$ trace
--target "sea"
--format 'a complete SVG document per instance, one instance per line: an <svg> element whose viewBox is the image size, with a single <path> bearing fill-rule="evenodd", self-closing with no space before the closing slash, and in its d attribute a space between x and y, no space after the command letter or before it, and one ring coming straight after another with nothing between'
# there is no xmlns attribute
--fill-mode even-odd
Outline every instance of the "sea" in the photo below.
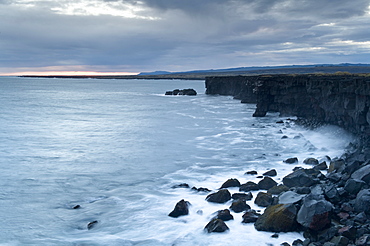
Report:
<svg viewBox="0 0 370 246"><path fill-rule="evenodd" d="M193 191L191 187L204 187L216 192L227 179L236 178L242 183L261 180L257 176L247 175L247 171L255 170L260 175L268 170L276 169L278 174L274 179L278 182L296 166L309 167L303 163L304 158L313 157L323 161L341 156L354 137L339 127L327 125L311 131L295 124L294 117L279 117L279 113L268 113L266 117L254 118L255 104L243 104L229 96L205 95L205 82L188 80L137 80L36 78L0 77L0 245L96 245L139 246L250 245L279 245L284 242L292 243L296 239L304 239L300 232L279 233L278 238L271 238L272 233L255 231L253 224L241 224L243 213L232 213L234 220L225 222L230 230L223 233L206 233L204 228L218 210L229 208L231 201L224 204L209 203L205 199L208 193ZM174 208L176 203L183 199L191 203L189 215L174 218L167 216ZM193 88L199 93L195 96L164 96L167 90ZM282 161L291 157L298 157L299 163L287 164ZM262 212L264 208L256 206L253 201L247 201L251 207ZM173 188L182 183L188 184L190 188ZM229 188L231 193L237 193L239 188Z"/></svg>

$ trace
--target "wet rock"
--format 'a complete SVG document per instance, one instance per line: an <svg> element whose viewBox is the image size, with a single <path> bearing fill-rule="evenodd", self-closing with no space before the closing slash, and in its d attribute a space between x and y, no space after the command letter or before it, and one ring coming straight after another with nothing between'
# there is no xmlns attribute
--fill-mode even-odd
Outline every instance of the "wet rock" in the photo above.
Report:
<svg viewBox="0 0 370 246"><path fill-rule="evenodd" d="M312 190L308 187L296 187L295 190L296 193L301 194L309 194L311 191Z"/></svg>
<svg viewBox="0 0 370 246"><path fill-rule="evenodd" d="M320 163L319 164L314 166L313 168L316 170L324 170L328 169L328 167L325 161L324 161Z"/></svg>
<svg viewBox="0 0 370 246"><path fill-rule="evenodd" d="M356 194L364 187L366 183L364 181L357 179L348 179L344 187L344 188L348 193L352 194Z"/></svg>
<svg viewBox="0 0 370 246"><path fill-rule="evenodd" d="M355 245L361 246L365 245L369 245L370 241L370 234L364 234L364 235L360 237L356 240Z"/></svg>
<svg viewBox="0 0 370 246"><path fill-rule="evenodd" d="M298 162L298 158L296 157L292 157L294 158L289 158L285 160L284 161L284 162L289 164L293 164Z"/></svg>
<svg viewBox="0 0 370 246"><path fill-rule="evenodd" d="M172 186L173 189L180 188L190 188L190 187L187 183L184 183L180 184Z"/></svg>
<svg viewBox="0 0 370 246"><path fill-rule="evenodd" d="M339 159L337 160L332 160L330 163L329 167L328 172L338 172L338 173L344 170L345 166L345 161L343 159Z"/></svg>
<svg viewBox="0 0 370 246"><path fill-rule="evenodd" d="M262 207L266 207L272 204L273 200L272 194L263 192L259 192L254 202L257 205Z"/></svg>
<svg viewBox="0 0 370 246"><path fill-rule="evenodd" d="M349 239L350 240L355 240L356 238L357 231L356 227L352 226L345 226L341 228L338 231L339 234Z"/></svg>
<svg viewBox="0 0 370 246"><path fill-rule="evenodd" d="M285 186L292 187L308 187L313 185L319 182L318 178L317 180L317 175L322 174L318 171L313 169L299 169L289 174L283 178L283 182Z"/></svg>
<svg viewBox="0 0 370 246"><path fill-rule="evenodd" d="M230 209L236 213L238 213L251 209L251 207L244 201L246 200L238 200L234 202L233 202L230 207Z"/></svg>
<svg viewBox="0 0 370 246"><path fill-rule="evenodd" d="M240 187L241 184L240 183L237 179L229 179L224 183L223 184L220 189L232 187Z"/></svg>
<svg viewBox="0 0 370 246"><path fill-rule="evenodd" d="M324 199L325 198L318 197L312 194L310 194L303 199L303 203L297 214L297 222L303 226L312 230L316 231L321 230L326 227L330 225L331 221L330 214L333 208L332 204Z"/></svg>
<svg viewBox="0 0 370 246"><path fill-rule="evenodd" d="M258 174L257 171L253 171L255 170L251 171L248 171L244 174L251 175L257 175Z"/></svg>
<svg viewBox="0 0 370 246"><path fill-rule="evenodd" d="M225 221L233 220L234 219L229 210L227 209L222 210L218 211L216 217L214 218L219 219Z"/></svg>
<svg viewBox="0 0 370 246"><path fill-rule="evenodd" d="M242 200L247 201L252 200L253 196L251 192L247 192L249 193L235 193L232 195L232 199L237 200Z"/></svg>
<svg viewBox="0 0 370 246"><path fill-rule="evenodd" d="M289 187L288 187L284 185L276 185L278 186L274 186L267 190L267 192L273 194L273 195L277 195L281 194L281 193L289 190Z"/></svg>
<svg viewBox="0 0 370 246"><path fill-rule="evenodd" d="M282 232L286 232L295 231L298 229L298 225L295 219L297 214L297 210L294 204L277 204L266 208L265 212L259 217L255 223L255 228L259 231Z"/></svg>
<svg viewBox="0 0 370 246"><path fill-rule="evenodd" d="M259 189L266 190L267 190L277 185L277 182L272 179L273 178L268 177L264 177L263 179L259 181L258 185Z"/></svg>
<svg viewBox="0 0 370 246"><path fill-rule="evenodd" d="M87 229L90 230L94 228L98 223L98 222L96 219L95 221L89 222L87 225Z"/></svg>
<svg viewBox="0 0 370 246"><path fill-rule="evenodd" d="M230 230L229 229L223 220L217 219L213 219L205 226L205 230L209 233L218 232L224 232L228 230Z"/></svg>
<svg viewBox="0 0 370 246"><path fill-rule="evenodd" d="M259 188L258 184L255 183L251 181L249 181L246 183L241 185L239 189L239 191L243 191L246 192L259 190Z"/></svg>
<svg viewBox="0 0 370 246"><path fill-rule="evenodd" d="M368 184L370 184L370 165L365 165L367 166L362 167L354 172L351 176L353 180L354 179L361 180L367 183Z"/></svg>
<svg viewBox="0 0 370 246"><path fill-rule="evenodd" d="M176 89L172 91L167 91L166 90L165 95L184 95L193 96L197 95L197 92L193 89L184 89L182 90Z"/></svg>
<svg viewBox="0 0 370 246"><path fill-rule="evenodd" d="M222 189L218 191L218 192L210 194L206 197L206 200L209 202L220 203L224 203L230 200L231 198L231 193L226 189Z"/></svg>
<svg viewBox="0 0 370 246"><path fill-rule="evenodd" d="M277 175L277 171L274 169L268 171L264 173L263 172L263 176L266 176L273 177Z"/></svg>
<svg viewBox="0 0 370 246"><path fill-rule="evenodd" d="M336 203L340 201L340 197L336 186L337 185L331 184L324 186L324 194L327 199L328 200L333 203Z"/></svg>
<svg viewBox="0 0 370 246"><path fill-rule="evenodd" d="M76 205L71 208L73 209L80 209L82 207L80 205Z"/></svg>
<svg viewBox="0 0 370 246"><path fill-rule="evenodd" d="M285 139L290 138L288 136L284 135L280 138L283 139Z"/></svg>
<svg viewBox="0 0 370 246"><path fill-rule="evenodd" d="M260 216L262 215L258 213L254 210L249 210L241 217L243 218L242 223L252 223L256 222L259 216Z"/></svg>
<svg viewBox="0 0 370 246"><path fill-rule="evenodd" d="M183 199L176 204L174 209L168 216L176 218L180 216L187 215L189 214L189 210L188 209L190 205L191 204Z"/></svg>
<svg viewBox="0 0 370 246"><path fill-rule="evenodd" d="M359 223L363 223L362 224L366 222L368 218L367 217L366 213L365 212L361 212L359 213L354 217L354 221Z"/></svg>
<svg viewBox="0 0 370 246"><path fill-rule="evenodd" d="M303 241L300 239L296 239L298 240L294 240L292 244L292 246L303 246Z"/></svg>
<svg viewBox="0 0 370 246"><path fill-rule="evenodd" d="M279 234L275 233L270 236L273 238L278 238L279 236Z"/></svg>
<svg viewBox="0 0 370 246"><path fill-rule="evenodd" d="M212 191L206 188L200 187L201 188L193 187L191 189L198 192L204 192L208 193Z"/></svg>
<svg viewBox="0 0 370 246"><path fill-rule="evenodd" d="M361 212L365 212L366 214L370 214L370 189L365 189L363 190L362 190L357 194L354 207L356 212L360 213Z"/></svg>
<svg viewBox="0 0 370 246"><path fill-rule="evenodd" d="M333 238L330 242L334 244L336 246L347 246L349 242L349 239L343 236L335 236L337 237L333 237Z"/></svg>
<svg viewBox="0 0 370 246"><path fill-rule="evenodd" d="M281 204L292 204L300 202L306 195L301 195L295 192L291 191L287 191L283 193L278 197L278 203Z"/></svg>
<svg viewBox="0 0 370 246"><path fill-rule="evenodd" d="M302 162L309 165L318 165L319 163L319 161L315 158L307 158Z"/></svg>

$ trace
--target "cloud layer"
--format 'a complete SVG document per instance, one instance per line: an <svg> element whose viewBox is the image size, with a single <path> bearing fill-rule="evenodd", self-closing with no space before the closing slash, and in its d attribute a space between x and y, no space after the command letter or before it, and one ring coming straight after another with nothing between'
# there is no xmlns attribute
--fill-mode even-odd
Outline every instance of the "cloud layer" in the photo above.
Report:
<svg viewBox="0 0 370 246"><path fill-rule="evenodd" d="M158 70L180 71L198 69L269 65L348 62L369 63L370 43L370 34L367 27L370 22L369 0L358 0L349 1L309 0L186 0L147 0L143 1L127 0L55 0L0 0L0 73L49 69L84 69L88 70L134 72Z"/></svg>

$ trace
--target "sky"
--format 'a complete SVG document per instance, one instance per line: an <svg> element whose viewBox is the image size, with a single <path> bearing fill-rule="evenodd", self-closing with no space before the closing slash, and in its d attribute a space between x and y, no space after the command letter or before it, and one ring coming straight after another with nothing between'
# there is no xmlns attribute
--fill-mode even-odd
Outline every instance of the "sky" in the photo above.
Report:
<svg viewBox="0 0 370 246"><path fill-rule="evenodd" d="M236 67L311 64L370 63L370 0L193 0L0 0L0 75L9 74L54 73L66 71L118 73L134 73L163 70L171 72Z"/></svg>

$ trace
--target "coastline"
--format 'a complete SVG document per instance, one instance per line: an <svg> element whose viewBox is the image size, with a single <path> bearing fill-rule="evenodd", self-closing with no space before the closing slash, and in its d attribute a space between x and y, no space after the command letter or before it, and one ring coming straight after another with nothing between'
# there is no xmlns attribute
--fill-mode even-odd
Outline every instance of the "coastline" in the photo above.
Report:
<svg viewBox="0 0 370 246"><path fill-rule="evenodd" d="M258 105L253 117L264 117L267 112L280 112L280 116L293 115L298 117L297 122L311 128L324 124L331 124L336 125L352 133L358 138L357 142L350 145L343 156L338 159L330 160L326 175L320 172L315 164L312 168L302 169L297 169L290 174L283 178L284 185L288 186L292 196L298 196L300 199L291 199L287 202L279 202L284 193L274 196L277 201L271 203L265 213L259 217L261 221L255 223L256 229L273 232L294 231L303 231L305 241L296 240L292 245L368 245L370 241L370 228L366 225L370 224L370 153L369 149L370 135L370 113L369 109L370 101L370 77L363 75L353 74L319 75L271 75L227 77L206 77L206 94L215 95L229 95L244 102L253 102ZM273 221L284 220L279 228L273 227ZM278 217L282 210L281 204L284 204L284 217ZM288 213L292 220L285 220ZM299 180L306 180L302 184Z"/></svg>

